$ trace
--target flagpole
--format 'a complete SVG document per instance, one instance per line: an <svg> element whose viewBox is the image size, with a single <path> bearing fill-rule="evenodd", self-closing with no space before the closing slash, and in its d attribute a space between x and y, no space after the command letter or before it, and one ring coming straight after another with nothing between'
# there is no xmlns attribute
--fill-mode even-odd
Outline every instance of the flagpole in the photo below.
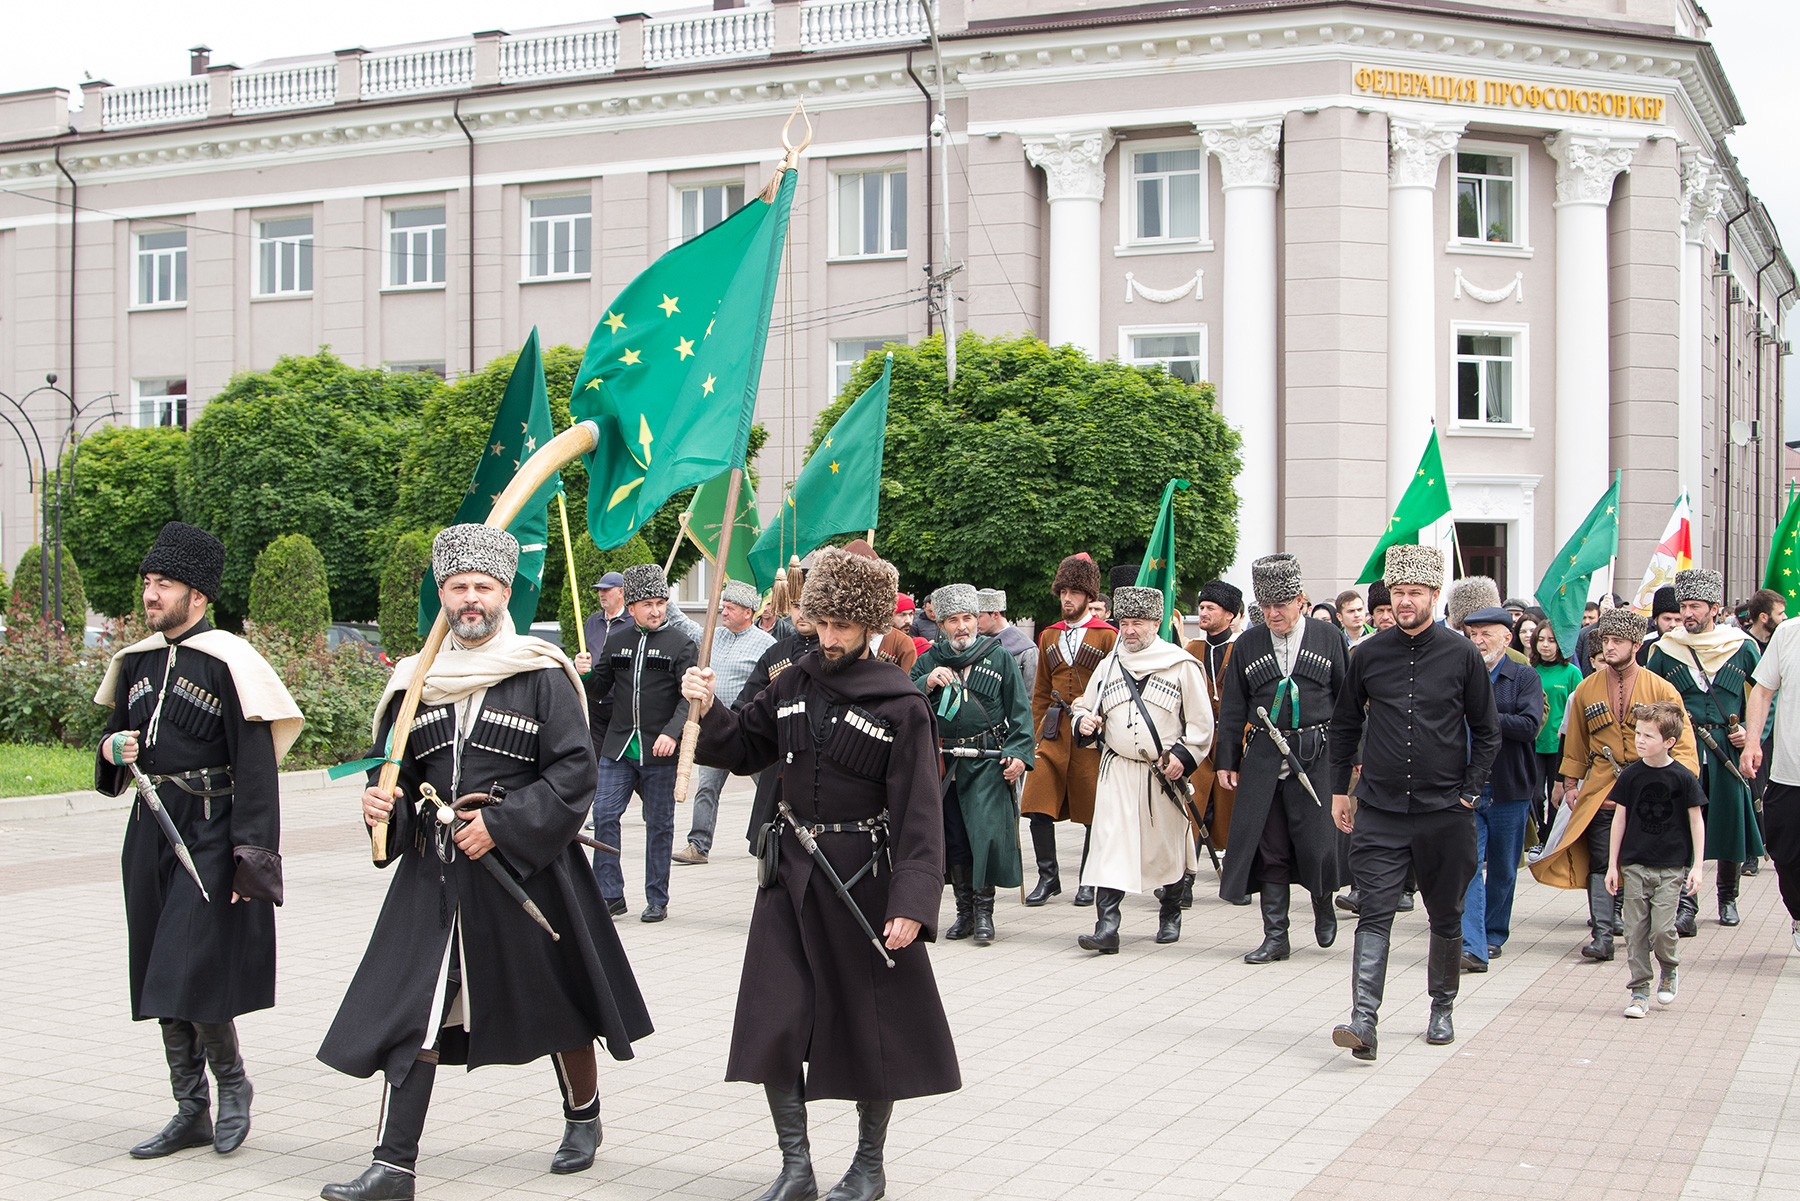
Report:
<svg viewBox="0 0 1800 1201"><path fill-rule="evenodd" d="M585 642L585 633L579 597L579 584L572 552L564 493L559 490L557 498L565 552L567 572L572 595L572 599L579 652L585 654L587 650Z"/></svg>
<svg viewBox="0 0 1800 1201"><path fill-rule="evenodd" d="M677 803L686 802L700 728L697 709L691 705L683 728L672 798ZM723 569L714 569L710 582L708 606L698 652L697 667L708 668L718 621L724 578ZM732 468L727 487L724 511L728 515L722 526L717 551L717 563L729 562L730 547L743 472L740 466Z"/></svg>
<svg viewBox="0 0 1800 1201"><path fill-rule="evenodd" d="M687 534L688 520L688 513L684 510L680 515L680 527L664 565L663 570L665 577L672 568L673 562L678 553Z"/></svg>

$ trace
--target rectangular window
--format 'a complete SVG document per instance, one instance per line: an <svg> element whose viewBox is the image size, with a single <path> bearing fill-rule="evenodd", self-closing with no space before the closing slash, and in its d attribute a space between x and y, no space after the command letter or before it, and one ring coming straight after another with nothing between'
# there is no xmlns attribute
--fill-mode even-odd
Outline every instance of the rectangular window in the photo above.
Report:
<svg viewBox="0 0 1800 1201"><path fill-rule="evenodd" d="M1127 362L1140 366L1160 366L1167 370L1169 374L1190 384L1197 384L1205 378L1205 347L1204 330L1196 328L1141 331L1124 331L1124 356Z"/></svg>
<svg viewBox="0 0 1800 1201"><path fill-rule="evenodd" d="M135 306L140 307L174 306L185 305L187 298L187 235L185 231L144 232L137 237Z"/></svg>
<svg viewBox="0 0 1800 1201"><path fill-rule="evenodd" d="M186 378L152 378L134 381L134 401L133 424L139 428L166 427L185 429L187 425L188 384Z"/></svg>
<svg viewBox="0 0 1800 1201"><path fill-rule="evenodd" d="M1515 339L1509 335L1458 333L1456 340L1456 417L1459 424L1515 426L1520 424L1515 405Z"/></svg>
<svg viewBox="0 0 1800 1201"><path fill-rule="evenodd" d="M1131 154L1131 198L1133 221L1132 242L1190 242L1200 240L1202 235L1202 201L1204 181L1204 157L1200 147L1139 150Z"/></svg>
<svg viewBox="0 0 1800 1201"><path fill-rule="evenodd" d="M897 337L885 339L859 339L837 340L833 342L833 376L832 393L834 397L842 393L854 373L868 355L879 351L891 342L903 341Z"/></svg>
<svg viewBox="0 0 1800 1201"><path fill-rule="evenodd" d="M836 254L840 257L878 256L903 253L907 247L906 171L841 173L836 178L837 225Z"/></svg>
<svg viewBox="0 0 1800 1201"><path fill-rule="evenodd" d="M591 270L591 200L588 195L531 199L528 203L528 244L527 279L545 279L588 276Z"/></svg>
<svg viewBox="0 0 1800 1201"><path fill-rule="evenodd" d="M310 216L257 222L257 294L264 296L311 293L313 286L313 223Z"/></svg>
<svg viewBox="0 0 1800 1201"><path fill-rule="evenodd" d="M441 379L447 378L447 364L441 360L429 361L402 361L390 362L385 365L388 372L398 374L416 373L421 374L429 374Z"/></svg>
<svg viewBox="0 0 1800 1201"><path fill-rule="evenodd" d="M745 199L745 189L742 183L732 183L683 188L679 190L680 240L685 242L712 228L743 206Z"/></svg>
<svg viewBox="0 0 1800 1201"><path fill-rule="evenodd" d="M445 284L447 231L445 209L442 205L416 209L388 211L388 269L387 286L394 288L427 287Z"/></svg>
<svg viewBox="0 0 1800 1201"><path fill-rule="evenodd" d="M1463 151L1456 154L1456 238L1461 241L1513 245L1519 242L1516 179L1518 163L1514 156L1507 154Z"/></svg>

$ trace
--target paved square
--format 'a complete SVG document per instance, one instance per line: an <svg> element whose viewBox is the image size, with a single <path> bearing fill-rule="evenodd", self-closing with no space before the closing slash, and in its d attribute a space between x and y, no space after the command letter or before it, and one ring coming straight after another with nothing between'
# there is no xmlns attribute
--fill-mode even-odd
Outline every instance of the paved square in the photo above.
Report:
<svg viewBox="0 0 1800 1201"><path fill-rule="evenodd" d="M931 949L964 1068L962 1092L898 1105L887 1152L890 1197L1000 1201L1355 1198L1799 1198L1800 969L1770 870L1744 881L1743 925L1684 940L1681 999L1642 1022L1623 1020L1625 964L1588 965L1573 953L1585 937L1583 897L1522 881L1512 939L1487 976L1464 976L1452 1047L1425 1045L1424 914L1398 918L1377 1064L1360 1064L1329 1044L1329 1028L1347 1012L1349 924L1330 951L1299 942L1289 962L1251 969L1238 958L1261 937L1256 909L1220 903L1208 868L1178 945L1156 947L1152 898L1127 900L1122 954L1096 959L1074 947L1094 913L1068 904L1074 888L1036 911L1001 897L995 945L939 944ZM14 1030L0 1059L0 1198L11 1201L75 1198L306 1198L366 1167L381 1087L330 1072L312 1057L362 951L388 879L369 865L351 785L301 789L284 796L288 903L278 917L278 1007L239 1020L256 1099L250 1141L228 1160L200 1150L141 1165L124 1153L173 1113L155 1026L128 1021L118 854L125 809L30 817L45 807L0 803L0 999ZM759 1089L721 1081L755 876L740 839L749 797L741 785L727 791L713 863L675 869L668 922L640 924L643 830L633 816L625 824L628 915L619 925L658 1030L627 1064L602 1060L603 1149L590 1173L560 1178L546 1172L562 1123L549 1063L441 1075L421 1151L420 1196L455 1201L505 1197L756 1198L779 1164ZM850 1105L813 1106L812 1145L823 1189L847 1166L856 1128ZM1062 863L1074 868L1078 830L1063 826Z"/></svg>

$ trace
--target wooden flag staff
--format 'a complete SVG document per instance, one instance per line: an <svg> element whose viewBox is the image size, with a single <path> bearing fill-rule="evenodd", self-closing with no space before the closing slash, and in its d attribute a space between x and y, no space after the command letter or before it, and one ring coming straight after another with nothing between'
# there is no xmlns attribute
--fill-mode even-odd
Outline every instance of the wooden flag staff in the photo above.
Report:
<svg viewBox="0 0 1800 1201"><path fill-rule="evenodd" d="M573 556L564 494L559 489L557 497L566 561L566 571L571 589L575 629L577 633L578 649L580 653L586 653L585 633L580 598L580 588Z"/></svg>
<svg viewBox="0 0 1800 1201"><path fill-rule="evenodd" d="M505 529L542 485L549 481L561 468L597 448L599 429L593 421L583 421L551 439L524 463L495 502L483 525ZM441 609L421 649L391 730L391 749L379 775L376 787L389 793L394 789L425 680L449 630L447 613ZM371 852L375 863L387 860L388 823L384 819L371 828Z"/></svg>

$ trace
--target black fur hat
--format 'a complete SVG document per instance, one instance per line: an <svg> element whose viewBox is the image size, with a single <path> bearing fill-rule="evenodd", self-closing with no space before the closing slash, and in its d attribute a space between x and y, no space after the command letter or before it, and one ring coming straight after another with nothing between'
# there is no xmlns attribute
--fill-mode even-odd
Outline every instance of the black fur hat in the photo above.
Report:
<svg viewBox="0 0 1800 1201"><path fill-rule="evenodd" d="M219 597L224 561L224 545L220 540L197 527L178 521L171 521L163 526L156 540L140 565L139 575L155 573L185 584L214 601Z"/></svg>

